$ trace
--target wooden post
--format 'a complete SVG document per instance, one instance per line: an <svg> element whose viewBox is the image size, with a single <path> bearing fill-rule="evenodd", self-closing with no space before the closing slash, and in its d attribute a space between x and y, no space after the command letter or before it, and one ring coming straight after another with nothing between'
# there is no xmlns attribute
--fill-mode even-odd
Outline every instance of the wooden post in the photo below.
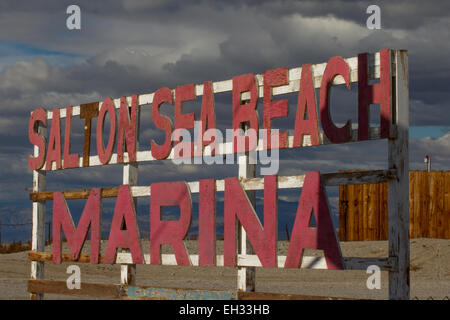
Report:
<svg viewBox="0 0 450 320"><path fill-rule="evenodd" d="M137 162L133 163L128 163L124 165L123 172L123 184L127 184L131 186L137 185L138 181L138 163ZM121 285L135 285L136 271L136 264L125 264L121 266ZM133 198L135 207L137 207L137 198Z"/></svg>
<svg viewBox="0 0 450 320"><path fill-rule="evenodd" d="M127 184L130 186L134 186L138 185L138 162L128 163L130 162L124 164L123 173L123 184ZM121 285L135 285L136 281L136 264L125 264L121 266ZM136 111L136 116L135 137L136 141L135 146L136 154L139 149L139 138L140 116L139 106ZM137 198L133 198L135 208L137 209ZM132 101L127 100L127 104Z"/></svg>
<svg viewBox="0 0 450 320"><path fill-rule="evenodd" d="M409 94L408 71L408 55L406 50L393 50L393 58L395 62L395 69L394 88L393 92L394 96L391 114L392 123L391 132L396 133L388 139L388 155L389 169L395 169L397 173L397 178L390 180L388 186L389 248L389 258L393 258L397 260L397 269L389 272L389 299L402 300L410 299L410 276L409 269L410 265L409 220L409 158L408 154L409 150Z"/></svg>
<svg viewBox="0 0 450 320"><path fill-rule="evenodd" d="M32 202L32 250L43 252L45 249L45 201ZM46 172L43 170L33 170L33 192L41 192L45 191L46 185ZM31 280L44 280L44 261L31 261ZM32 293L30 295L30 299L35 300L40 300L45 297L42 293ZM46 137L46 128L39 124L39 134ZM34 156L39 156L39 150L38 146L34 146Z"/></svg>
<svg viewBox="0 0 450 320"><path fill-rule="evenodd" d="M237 291L255 291L255 267L238 267L237 280ZM239 171L239 178L252 178L256 176L256 164L250 164L250 157L251 153L247 153L244 155L238 155ZM247 246L247 240L246 233L242 225L238 222L238 233L237 231L238 239L238 254L246 254L253 253L248 249L252 248ZM247 195L250 201L254 208L256 208L256 195L255 191L247 191Z"/></svg>

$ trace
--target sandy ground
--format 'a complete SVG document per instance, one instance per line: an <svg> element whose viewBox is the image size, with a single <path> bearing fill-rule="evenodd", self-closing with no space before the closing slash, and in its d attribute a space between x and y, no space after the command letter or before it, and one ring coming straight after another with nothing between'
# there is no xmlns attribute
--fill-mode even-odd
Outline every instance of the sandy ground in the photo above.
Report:
<svg viewBox="0 0 450 320"><path fill-rule="evenodd" d="M256 291L267 292L355 298L388 299L388 272L382 272L381 289L367 290L366 282L369 275L364 271L349 270L345 271L299 269L293 270L256 268ZM422 299L447 299L450 295L450 240L432 239L412 239L411 244L411 298ZM137 265L137 285L214 289L222 289L227 290L236 288L236 269L220 267L189 267ZM0 299L28 299L27 287L30 271L30 263L25 252L9 254L0 254ZM120 283L120 265L92 265L80 263L81 281L95 283ZM344 256L360 257L386 257L388 250L387 241L365 242L341 242L341 248ZM64 263L60 265L45 263L45 278L53 280L67 280L66 268L72 263ZM196 253L196 241L187 241L187 247L190 254ZM48 294L45 299L78 299L78 297L61 296ZM287 251L287 242L279 242L279 254L285 255ZM148 253L148 241L142 241L143 251ZM222 253L223 243L219 241L217 247L218 254ZM320 252L307 252L309 256ZM85 243L85 249L89 250L89 244ZM170 252L170 248L163 248L165 252ZM106 243L102 243L102 248L106 248ZM47 247L46 251L51 251L51 247ZM67 246L62 251L68 252Z"/></svg>

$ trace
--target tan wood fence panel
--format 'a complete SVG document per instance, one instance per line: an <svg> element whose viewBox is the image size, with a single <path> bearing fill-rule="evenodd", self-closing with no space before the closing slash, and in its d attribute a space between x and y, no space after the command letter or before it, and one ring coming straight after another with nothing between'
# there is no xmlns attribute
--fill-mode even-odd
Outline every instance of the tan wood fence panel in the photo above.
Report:
<svg viewBox="0 0 450 320"><path fill-rule="evenodd" d="M339 186L339 240L344 241L388 240L387 182L378 184L344 185ZM410 171L409 175L410 183L410 238L435 238L450 239L450 171Z"/></svg>

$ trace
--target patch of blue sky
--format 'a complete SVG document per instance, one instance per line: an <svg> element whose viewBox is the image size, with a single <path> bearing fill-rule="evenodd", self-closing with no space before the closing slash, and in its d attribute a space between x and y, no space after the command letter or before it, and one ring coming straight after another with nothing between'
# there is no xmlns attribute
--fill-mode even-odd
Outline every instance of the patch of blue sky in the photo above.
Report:
<svg viewBox="0 0 450 320"><path fill-rule="evenodd" d="M19 43L4 41L0 41L0 70L13 64L18 61L28 61L37 58L43 58L51 64L58 65L68 65L77 63L86 58L85 56L74 53L51 50L24 43Z"/></svg>
<svg viewBox="0 0 450 320"><path fill-rule="evenodd" d="M411 126L409 129L410 138L419 139L427 137L436 138L440 137L444 135L449 132L450 132L450 126Z"/></svg>

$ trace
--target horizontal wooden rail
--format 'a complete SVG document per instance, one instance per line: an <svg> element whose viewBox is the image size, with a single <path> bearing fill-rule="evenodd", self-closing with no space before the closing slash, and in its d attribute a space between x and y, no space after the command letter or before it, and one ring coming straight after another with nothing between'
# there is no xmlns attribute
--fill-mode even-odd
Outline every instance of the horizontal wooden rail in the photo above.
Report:
<svg viewBox="0 0 450 320"><path fill-rule="evenodd" d="M238 298L236 290L219 290L183 288L150 287L148 286L143 287L131 286L122 286L122 298L128 299L149 300L235 300Z"/></svg>
<svg viewBox="0 0 450 320"><path fill-rule="evenodd" d="M321 174L322 180L326 186L334 186L350 184L369 184L385 182L395 178L395 170L376 170L368 172L353 172L331 173ZM277 184L278 189L302 188L305 175L299 175L295 176L279 176ZM240 180L245 190L264 190L264 178L259 178L241 178ZM62 191L66 200L73 199L84 199L88 198L90 190L85 189L81 190L74 190ZM30 193L30 200L35 202L42 201L53 200L53 191L35 192ZM150 186L130 186L132 197L138 197L151 196ZM101 193L101 198L117 197L118 191L118 187L102 188ZM191 193L199 193L199 181L188 182ZM216 180L216 192L222 192L225 190L225 180Z"/></svg>
<svg viewBox="0 0 450 320"><path fill-rule="evenodd" d="M53 254L49 252L43 252L29 251L28 254L28 259L31 261L44 261L51 262L53 257ZM89 263L90 261L90 254L80 254L80 256L78 260L73 260L71 255L69 254L62 253L61 256L61 261L64 262L70 262ZM104 255L100 255L99 259L99 263L102 264L104 263Z"/></svg>
<svg viewBox="0 0 450 320"><path fill-rule="evenodd" d="M375 258L353 257L343 257L344 265L344 269L355 270L366 270L368 266L373 265L379 266L381 270L396 270L396 260L392 258ZM327 265L324 256L303 256L301 268L308 269L327 269ZM262 267L261 263L257 255L243 255L239 254L237 257L237 267ZM53 253L45 252L38 252L30 251L28 255L30 261L52 261ZM62 262L71 262L90 263L90 254L81 254L78 260L73 260L70 254L62 254ZM133 264L131 253L118 252L115 263L118 264ZM161 254L161 265L177 266L177 262L174 254ZM192 266L199 266L199 258L197 254L190 254L189 258ZM224 255L216 255L216 267L224 267ZM283 268L286 260L286 256L277 256L277 264L278 268ZM150 264L150 258L149 254L144 254L144 264ZM103 265L104 257L102 254L99 259L99 263Z"/></svg>
<svg viewBox="0 0 450 320"><path fill-rule="evenodd" d="M288 69L288 84L286 85L273 88L273 95L278 95L296 92L299 90L302 68L300 67ZM368 53L368 79L372 80L380 78L380 53ZM318 64L313 64L311 68L313 75L314 88L320 88L323 74L325 70L327 63L322 63ZM349 66L350 74L350 82L358 82L358 57L352 57L344 59ZM232 79L228 80L213 82L212 87L214 93L222 93L232 91ZM138 105L142 106L150 104L153 102L154 93L152 93L139 95ZM259 89L259 97L263 97L263 75L255 75ZM203 84L197 84L195 87L195 96L203 96ZM345 84L344 80L340 75L333 80L333 85L338 85ZM80 114L80 105L72 107L72 117ZM66 108L60 108L60 118L66 118ZM114 102L116 109L120 108L120 98L116 98ZM47 114L47 119L52 119L53 114L50 110ZM250 98L248 92L246 96L244 93L242 99L246 99ZM126 97L128 103L131 104L131 96Z"/></svg>
<svg viewBox="0 0 450 320"><path fill-rule="evenodd" d="M77 296L88 296L101 298L108 299L117 299L123 296L122 290L120 285L110 284L86 283L82 283L81 288L79 289L68 289L66 281L42 280L28 280L28 292L33 293L60 294L64 295Z"/></svg>
<svg viewBox="0 0 450 320"><path fill-rule="evenodd" d="M90 189L83 189L79 190L75 190L63 191L66 200L73 199L87 199L90 193ZM34 202L50 200L53 200L53 192L49 191L44 192L34 192L30 193L30 200ZM106 198L117 197L118 193L118 187L114 187L110 188L101 188L101 197Z"/></svg>
<svg viewBox="0 0 450 320"><path fill-rule="evenodd" d="M303 259L301 268L316 269L327 269L326 263L323 257L304 256ZM262 266L259 259L256 255L237 255L237 266L242 267L260 267ZM34 261L45 261L52 262L53 254L49 252L40 252L30 251L28 254L29 260ZM90 263L90 254L81 254L78 260L73 260L71 254L62 254L62 262L71 262ZM133 264L131 253L119 252L116 257L115 264ZM161 254L161 265L177 266L177 262L174 254ZM197 254L191 254L189 258L192 266L199 266L199 258ZM224 266L224 255L216 255L216 266L220 267ZM278 256L278 267L283 267L287 256ZM149 254L144 254L144 264L150 264L150 258ZM99 263L102 264L104 260L104 255L100 255L99 259Z"/></svg>
<svg viewBox="0 0 450 320"><path fill-rule="evenodd" d="M375 265L379 267L381 271L397 271L397 259L393 257L383 258L378 258L356 257L344 257L344 268L348 270L367 270L368 266Z"/></svg>
<svg viewBox="0 0 450 320"><path fill-rule="evenodd" d="M355 300L350 298L332 297L303 295L259 292L247 292L231 290L216 290L204 289L182 288L174 288L147 286L128 286L115 284L81 283L80 289L68 289L65 281L45 280L28 280L28 292L36 293L55 294L84 297L85 296L96 297L104 299L124 299L153 300L234 300L336 300Z"/></svg>
<svg viewBox="0 0 450 320"><path fill-rule="evenodd" d="M327 186L352 185L357 184L372 184L386 182L392 179L396 179L396 170L393 169L389 170L375 170L368 172L349 172L329 173L321 174L321 178L324 184Z"/></svg>

